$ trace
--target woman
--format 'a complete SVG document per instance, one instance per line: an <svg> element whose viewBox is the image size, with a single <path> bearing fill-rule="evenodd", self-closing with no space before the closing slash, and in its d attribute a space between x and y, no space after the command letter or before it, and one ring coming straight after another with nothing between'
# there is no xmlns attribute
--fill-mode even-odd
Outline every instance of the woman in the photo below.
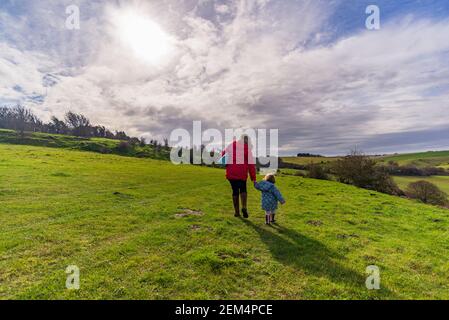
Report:
<svg viewBox="0 0 449 320"><path fill-rule="evenodd" d="M226 177L230 183L232 188L233 203L235 211L235 217L240 217L239 200L239 195L241 201L243 218L248 218L247 203L247 186L248 172L251 179L255 184L256 180L256 168L249 141L249 136L243 135L239 141L233 141L222 153L222 157L226 155Z"/></svg>

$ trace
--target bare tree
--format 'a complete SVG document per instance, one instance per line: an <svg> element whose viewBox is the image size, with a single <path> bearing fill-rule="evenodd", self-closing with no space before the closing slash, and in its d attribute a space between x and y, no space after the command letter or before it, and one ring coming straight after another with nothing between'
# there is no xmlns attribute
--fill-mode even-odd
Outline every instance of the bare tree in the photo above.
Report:
<svg viewBox="0 0 449 320"><path fill-rule="evenodd" d="M411 198L420 200L424 203L432 204L437 205L443 205L447 204L448 200L447 199L447 195L442 191L435 185L429 182L424 180L420 180L409 184L406 191L406 195Z"/></svg>
<svg viewBox="0 0 449 320"><path fill-rule="evenodd" d="M395 195L401 194L400 190L385 169L377 165L376 161L370 157L355 149L348 156L334 162L332 168L332 172L338 177L338 181L348 184L354 185L358 187Z"/></svg>
<svg viewBox="0 0 449 320"><path fill-rule="evenodd" d="M89 119L85 117L85 116L81 114L77 114L70 111L66 113L65 118L67 125L67 126L71 128L74 135L77 136L87 137L91 135L90 134L91 128Z"/></svg>
<svg viewBox="0 0 449 320"><path fill-rule="evenodd" d="M54 116L51 118L51 122L47 125L49 126L49 130L51 133L62 134L66 134L69 132L69 128L68 127L64 121L58 119L58 118Z"/></svg>

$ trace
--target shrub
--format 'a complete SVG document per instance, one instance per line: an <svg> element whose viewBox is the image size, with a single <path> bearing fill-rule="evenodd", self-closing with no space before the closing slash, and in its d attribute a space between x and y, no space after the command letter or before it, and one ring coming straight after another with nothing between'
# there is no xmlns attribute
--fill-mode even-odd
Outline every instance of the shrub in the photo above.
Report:
<svg viewBox="0 0 449 320"><path fill-rule="evenodd" d="M344 183L354 185L358 187L372 190L393 195L400 195L401 191L388 173L386 169L376 165L376 161L373 159L354 149L351 154L341 159L334 162L332 168L333 173L338 177L338 181Z"/></svg>
<svg viewBox="0 0 449 320"><path fill-rule="evenodd" d="M427 181L421 180L409 184L406 191L406 195L411 198L420 200L424 203L436 205L445 205L448 203L447 196L444 192L440 190L437 186Z"/></svg>
<svg viewBox="0 0 449 320"><path fill-rule="evenodd" d="M309 178L324 180L328 180L329 178L325 170L321 165L313 163L310 163L308 167L308 171L306 176Z"/></svg>
<svg viewBox="0 0 449 320"><path fill-rule="evenodd" d="M407 165L401 166L394 162L390 162L385 166L382 167L391 175L408 176L423 176L442 175L446 175L449 173L445 169L437 167L428 166L423 168L419 168L413 165Z"/></svg>
<svg viewBox="0 0 449 320"><path fill-rule="evenodd" d="M120 153L126 153L130 152L133 148L131 144L129 142L125 141L122 141L117 145L116 150Z"/></svg>
<svg viewBox="0 0 449 320"><path fill-rule="evenodd" d="M302 177L306 177L306 175L300 171L296 170L298 171L295 171L294 176Z"/></svg>

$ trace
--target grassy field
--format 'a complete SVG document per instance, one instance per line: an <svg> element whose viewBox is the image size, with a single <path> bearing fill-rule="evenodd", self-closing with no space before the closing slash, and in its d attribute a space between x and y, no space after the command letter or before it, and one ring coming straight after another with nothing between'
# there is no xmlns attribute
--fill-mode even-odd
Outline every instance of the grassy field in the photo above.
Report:
<svg viewBox="0 0 449 320"><path fill-rule="evenodd" d="M280 209L277 226L265 226L263 214L259 208L260 195L251 188L249 198L251 218L246 221L232 217L229 188L223 170L190 166L175 166L168 162L51 148L0 144L0 299L45 299L321 299L374 299L449 298L449 211L333 182L284 175L277 180L288 203ZM81 273L81 289L75 292L65 289L67 265L78 265ZM366 266L375 264L381 270L381 290L366 290Z"/></svg>
<svg viewBox="0 0 449 320"><path fill-rule="evenodd" d="M383 156L378 156L374 158L380 163L386 163L389 161L394 161L401 165L414 165L418 167L423 167L434 166L449 169L449 151L429 151L429 152L402 154L391 155ZM292 163L302 165L306 165L312 163L327 163L335 161L342 157L283 157L282 160L287 163Z"/></svg>
<svg viewBox="0 0 449 320"><path fill-rule="evenodd" d="M116 140L101 138L87 138L56 134L51 134L36 132L26 132L23 137L17 132L12 130L0 129L0 143L7 144L40 146L56 148L61 148L73 150L88 151L106 154L116 154L125 156L140 157L156 159L169 159L169 151L163 148L157 152L153 146L149 145L142 146L138 145L129 145L129 148L120 148L121 140Z"/></svg>
<svg viewBox="0 0 449 320"><path fill-rule="evenodd" d="M442 176L420 177L410 177L400 176L402 177L395 176L394 179L402 190L405 190L409 183L416 182L414 181L424 180L432 183L436 185L443 191L448 194L449 194L449 176Z"/></svg>
<svg viewBox="0 0 449 320"><path fill-rule="evenodd" d="M401 154L388 156L379 158L379 162L384 162L393 161L398 162L399 165L414 165L418 167L436 166L437 167L449 168L449 151L435 151L433 152L414 153L406 154Z"/></svg>
<svg viewBox="0 0 449 320"><path fill-rule="evenodd" d="M282 160L287 163L291 163L299 165L307 165L312 163L317 164L323 164L335 161L341 158L339 157L282 157Z"/></svg>

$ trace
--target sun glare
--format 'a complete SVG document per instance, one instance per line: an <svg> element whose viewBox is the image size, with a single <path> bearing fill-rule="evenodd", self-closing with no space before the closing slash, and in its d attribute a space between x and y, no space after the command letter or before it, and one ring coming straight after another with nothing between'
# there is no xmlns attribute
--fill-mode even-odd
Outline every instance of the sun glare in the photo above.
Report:
<svg viewBox="0 0 449 320"><path fill-rule="evenodd" d="M159 25L143 15L131 13L121 15L118 19L118 33L122 42L133 51L133 52L138 58L155 65L162 63L168 56L172 49L172 39Z"/></svg>

